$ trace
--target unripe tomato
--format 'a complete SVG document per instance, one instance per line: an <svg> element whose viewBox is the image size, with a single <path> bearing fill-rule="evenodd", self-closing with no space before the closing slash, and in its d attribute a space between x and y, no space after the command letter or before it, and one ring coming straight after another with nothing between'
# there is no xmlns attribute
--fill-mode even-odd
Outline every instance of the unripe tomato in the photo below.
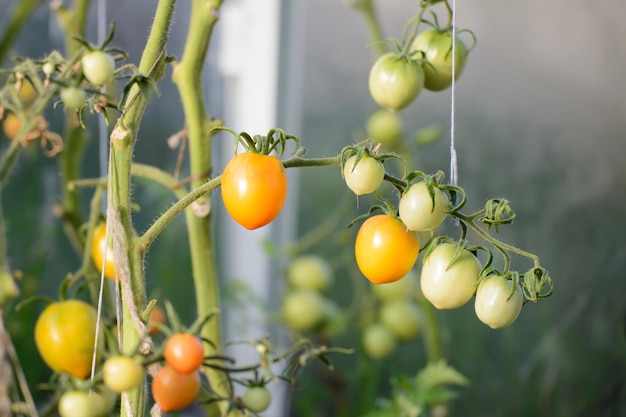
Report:
<svg viewBox="0 0 626 417"><path fill-rule="evenodd" d="M74 110L79 108L85 104L87 99L87 93L83 89L76 87L66 87L61 90L60 95L61 99L67 108L71 110Z"/></svg>
<svg viewBox="0 0 626 417"><path fill-rule="evenodd" d="M181 373L186 373L195 372L202 364L204 360L204 348L201 339L194 335L186 333L180 333L172 336L165 342L164 357L166 362L175 370Z"/></svg>
<svg viewBox="0 0 626 417"><path fill-rule="evenodd" d="M434 197L433 199L429 193L425 182L421 181L411 185L402 195L399 204L399 217L409 230L418 231L429 231L435 229L443 222L447 215L446 211L450 208L450 200L447 194L437 187L433 187Z"/></svg>
<svg viewBox="0 0 626 417"><path fill-rule="evenodd" d="M143 382L144 370L141 365L128 356L119 355L108 358L103 365L103 378L104 384L116 393L121 393L136 388Z"/></svg>
<svg viewBox="0 0 626 417"><path fill-rule="evenodd" d="M396 300L383 303L379 312L380 322L388 328L398 340L405 341L412 340L418 335L421 328L421 312L418 306L412 301L407 299L403 300Z"/></svg>
<svg viewBox="0 0 626 417"><path fill-rule="evenodd" d="M91 404L92 400L90 397L88 392L75 390L73 391L67 391L60 397L58 405L58 412L61 417L95 417Z"/></svg>
<svg viewBox="0 0 626 417"><path fill-rule="evenodd" d="M385 325L378 323L374 323L367 326L364 330L362 336L362 343L365 353L370 357L376 359L381 359L389 356L395 350L396 344L396 340L391 331Z"/></svg>
<svg viewBox="0 0 626 417"><path fill-rule="evenodd" d="M80 300L68 300L49 304L37 319L35 327L35 341L37 348L45 363L53 370L57 372L64 372L79 378L84 378L90 374L92 361L96 330L97 312L93 306Z"/></svg>
<svg viewBox="0 0 626 417"><path fill-rule="evenodd" d="M420 33L413 42L411 49L413 51L422 51L426 60L433 66L424 65L424 87L429 90L434 91L440 91L449 87L452 82L452 36L451 31L440 31L434 28L430 28ZM457 37L455 48L455 80L459 77L465 66L468 55L468 50L462 40Z"/></svg>
<svg viewBox="0 0 626 417"><path fill-rule="evenodd" d="M282 309L283 317L287 326L296 331L305 331L310 330L322 324L326 317L327 307L324 297L317 292L308 290L293 290L287 292L284 297Z"/></svg>
<svg viewBox="0 0 626 417"><path fill-rule="evenodd" d="M519 285L509 299L512 289L513 282L498 275L491 275L482 280L476 292L475 307L476 314L479 319L493 329L503 328L508 326L514 322L520 313L523 303L523 296Z"/></svg>
<svg viewBox="0 0 626 417"><path fill-rule="evenodd" d="M464 249L458 258L451 263L455 256L458 246L448 243L442 243L433 250L423 262L420 281L421 290L425 298L438 309L454 309L462 306L474 295L481 267L479 260L470 252Z"/></svg>
<svg viewBox="0 0 626 417"><path fill-rule="evenodd" d="M379 108L368 116L366 127L367 135L385 147L392 148L398 144L402 136L402 118L398 112L392 112L384 108Z"/></svg>
<svg viewBox="0 0 626 417"><path fill-rule="evenodd" d="M3 121L3 130L8 139L14 139L18 133L22 125L22 120L14 113L7 113Z"/></svg>
<svg viewBox="0 0 626 417"><path fill-rule="evenodd" d="M184 374L178 372L166 364L157 373L154 377L152 383L152 394L155 401L161 408L164 412L179 410L188 406L195 400L200 390L200 378L198 372L193 372Z"/></svg>
<svg viewBox="0 0 626 417"><path fill-rule="evenodd" d="M34 102L37 97L37 93L32 85L29 81L23 80L21 84L21 88L19 92L18 91L18 96L20 100L25 107L29 107Z"/></svg>
<svg viewBox="0 0 626 417"><path fill-rule="evenodd" d="M286 198L288 182L286 173L282 162L274 156L246 152L235 156L227 165L222 175L221 188L222 199L227 210L233 219L246 228L250 230L256 229L270 223L280 212Z"/></svg>
<svg viewBox="0 0 626 417"><path fill-rule="evenodd" d="M382 214L368 218L361 226L357 234L355 244L355 253L357 265L365 277L375 284L387 283L395 281L405 276L413 268L419 253L419 238L415 232L407 230L404 224L398 219L390 215Z"/></svg>
<svg viewBox="0 0 626 417"><path fill-rule="evenodd" d="M259 386L253 386L246 389L242 396L242 401L243 405L251 411L255 413L259 413L265 411L269 406L271 404L272 398L271 392L265 387Z"/></svg>
<svg viewBox="0 0 626 417"><path fill-rule="evenodd" d="M101 223L94 228L93 235L93 239L91 243L91 257L98 271L102 272L102 267L104 256L106 250L106 259L104 263L104 276L110 279L116 279L114 258L112 246L110 244L107 250L106 233L106 223Z"/></svg>
<svg viewBox="0 0 626 417"><path fill-rule="evenodd" d="M115 63L113 57L109 54L103 51L95 50L84 55L81 59L82 70L85 77L90 83L99 86L109 83L113 78L115 67Z"/></svg>
<svg viewBox="0 0 626 417"><path fill-rule="evenodd" d="M377 104L392 111L396 111L404 108L411 104L417 97L423 88L424 82L424 71L420 63L408 57L395 53L387 53L378 58L371 69L369 76L369 88L371 96Z"/></svg>
<svg viewBox="0 0 626 417"><path fill-rule="evenodd" d="M286 270L286 275L289 286L294 289L299 289L317 291L323 291L329 288L332 282L332 270L328 262L323 258L317 255L304 255L296 258L289 264Z"/></svg>
<svg viewBox="0 0 626 417"><path fill-rule="evenodd" d="M344 166L343 175L347 186L357 195L362 195L372 193L378 189L384 180L385 171L382 163L370 155L364 154L360 160L356 163L357 157L355 154L347 159Z"/></svg>
<svg viewBox="0 0 626 417"><path fill-rule="evenodd" d="M375 297L382 302L388 302L396 300L403 300L414 296L417 285L417 279L416 274L412 271L411 271L402 278L394 282L375 285L373 285L373 292Z"/></svg>

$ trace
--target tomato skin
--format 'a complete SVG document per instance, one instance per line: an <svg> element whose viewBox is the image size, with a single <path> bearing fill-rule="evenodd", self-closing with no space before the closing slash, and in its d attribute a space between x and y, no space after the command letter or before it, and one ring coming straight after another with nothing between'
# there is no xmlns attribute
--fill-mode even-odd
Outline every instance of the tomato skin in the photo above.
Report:
<svg viewBox="0 0 626 417"><path fill-rule="evenodd" d="M3 131L7 138L12 140L16 137L22 125L22 120L16 114L11 112L11 113L6 114L5 118L3 121Z"/></svg>
<svg viewBox="0 0 626 417"><path fill-rule="evenodd" d="M477 289L475 303L475 312L480 321L486 324L493 329L503 328L508 326L514 322L520 314L523 303L523 296L519 285L509 300L512 289L513 282L498 275L491 275L482 280Z"/></svg>
<svg viewBox="0 0 626 417"><path fill-rule="evenodd" d="M113 57L109 54L103 51L95 50L84 55L81 59L81 63L83 74L89 82L97 86L101 86L110 82L113 78L115 67L115 63Z"/></svg>
<svg viewBox="0 0 626 417"><path fill-rule="evenodd" d="M404 108L411 104L417 97L423 88L424 82L424 71L419 63L407 57L403 57L396 53L387 53L378 58L370 70L369 79L369 87L370 93L375 102L391 111L396 111Z"/></svg>
<svg viewBox="0 0 626 417"><path fill-rule="evenodd" d="M91 406L91 399L89 396L88 392L80 391L67 391L60 397L58 405L58 412L61 417L89 417L94 416Z"/></svg>
<svg viewBox="0 0 626 417"><path fill-rule="evenodd" d="M69 109L74 110L79 108L86 103L87 97L87 93L83 90L77 87L66 87L61 90L60 95L61 99L65 105Z"/></svg>
<svg viewBox="0 0 626 417"><path fill-rule="evenodd" d="M445 219L447 215L446 210L450 209L450 200L447 194L437 187L433 187L434 197L434 205L425 182L421 181L410 186L402 195L398 206L400 219L402 220L409 230L418 231L429 231L434 229L440 225Z"/></svg>
<svg viewBox="0 0 626 417"><path fill-rule="evenodd" d="M244 406L255 413L259 413L264 411L268 408L271 403L272 399L271 392L267 388L259 386L252 386L245 390L242 396L242 402Z"/></svg>
<svg viewBox="0 0 626 417"><path fill-rule="evenodd" d="M413 340L419 334L421 327L421 311L415 303L407 299L404 300L396 300L384 303L381 307L379 314L380 318L380 322L388 328L398 340L403 341Z"/></svg>
<svg viewBox="0 0 626 417"><path fill-rule="evenodd" d="M106 258L104 269L104 277L115 280L116 279L115 270L115 265L113 251L112 247L110 245L107 250L106 247L106 223L101 223L94 228L93 237L91 244L91 257L98 271L101 272L102 264L105 251L106 248Z"/></svg>
<svg viewBox="0 0 626 417"><path fill-rule="evenodd" d="M460 307L469 301L475 293L475 288L481 268L479 260L470 252L465 249L452 265L449 264L453 259L457 250L457 246L449 243L442 243L434 249L424 261L421 272L420 285L424 297L438 309L452 309Z"/></svg>
<svg viewBox="0 0 626 417"><path fill-rule="evenodd" d="M45 363L53 370L57 372L64 372L79 378L84 378L90 374L96 330L97 313L94 307L87 303L79 300L68 300L49 304L42 312L35 323L35 341L37 348Z"/></svg>
<svg viewBox="0 0 626 417"><path fill-rule="evenodd" d="M202 364L204 360L204 348L201 339L194 335L186 333L180 333L172 336L165 342L164 357L168 365L178 372L185 374L196 371Z"/></svg>
<svg viewBox="0 0 626 417"><path fill-rule="evenodd" d="M328 308L324 298L320 293L309 290L291 290L285 294L282 307L282 314L285 322L290 329L297 331L306 331L317 327L324 322Z"/></svg>
<svg viewBox="0 0 626 417"><path fill-rule="evenodd" d="M116 393L121 393L137 387L143 382L144 370L141 365L128 356L119 355L108 358L103 365L103 380L106 386Z"/></svg>
<svg viewBox="0 0 626 417"><path fill-rule="evenodd" d="M365 352L369 357L376 359L382 359L389 356L395 350L397 342L391 331L385 325L378 323L374 323L367 326L362 333L362 345Z"/></svg>
<svg viewBox="0 0 626 417"><path fill-rule="evenodd" d="M164 412L179 410L188 406L195 400L200 390L200 378L198 372L192 372L187 374L179 373L168 365L164 365L157 373L154 377L152 383L152 394L155 401L161 408Z"/></svg>
<svg viewBox="0 0 626 417"><path fill-rule="evenodd" d="M280 212L286 198L288 185L287 176L282 162L276 157L269 155L264 155L247 152L235 156L227 165L222 175L221 188L222 199L228 212L234 220L249 230L254 230L271 222Z"/></svg>
<svg viewBox="0 0 626 417"><path fill-rule="evenodd" d="M405 225L398 219L385 213L368 218L361 226L357 234L355 244L355 253L357 265L365 277L375 284L387 283L395 281L405 276L413 267L419 254L419 238L415 232L406 230Z"/></svg>
<svg viewBox="0 0 626 417"><path fill-rule="evenodd" d="M383 147L393 148L397 146L401 140L403 131L403 125L401 115L397 112L392 112L384 108L379 108L372 112L368 118L366 126L367 135L383 145Z"/></svg>
<svg viewBox="0 0 626 417"><path fill-rule="evenodd" d="M416 51L423 51L424 57L433 67L426 64L423 66L424 72L424 87L429 90L434 91L440 91L449 87L452 82L452 35L450 31L440 31L434 28L430 28L420 33L416 38L411 46L411 50ZM465 66L468 55L468 50L462 40L457 37L455 48L455 81L459 77Z"/></svg>
<svg viewBox="0 0 626 417"><path fill-rule="evenodd" d="M328 289L332 283L333 277L333 273L330 265L325 259L317 255L303 255L294 259L288 266L286 270L286 275L289 286L294 289L299 289L317 291L324 291Z"/></svg>
<svg viewBox="0 0 626 417"><path fill-rule="evenodd" d="M417 279L416 275L412 270L407 275L396 281L377 285L373 285L372 289L375 297L380 301L384 303L399 300L403 300L414 296L417 288Z"/></svg>
<svg viewBox="0 0 626 417"><path fill-rule="evenodd" d="M356 162L357 156L353 155L347 159L344 166L343 175L347 186L357 195L369 194L375 192L383 182L385 173L382 163L370 155L363 155L360 161Z"/></svg>

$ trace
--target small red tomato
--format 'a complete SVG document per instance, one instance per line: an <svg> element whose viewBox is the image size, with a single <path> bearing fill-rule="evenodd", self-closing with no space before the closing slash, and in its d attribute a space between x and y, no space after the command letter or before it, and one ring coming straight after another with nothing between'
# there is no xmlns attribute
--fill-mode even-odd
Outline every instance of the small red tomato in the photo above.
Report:
<svg viewBox="0 0 626 417"><path fill-rule="evenodd" d="M163 411L167 412L181 409L186 407L194 401L200 390L200 380L198 372L186 373L188 374L181 373L166 365L159 370L152 381L152 394L155 401L160 406Z"/></svg>
<svg viewBox="0 0 626 417"><path fill-rule="evenodd" d="M172 336L168 339L165 345L164 356L166 361L172 368L181 373L190 373L195 371L202 365L204 358L204 351L202 341L194 335L185 333L180 333Z"/></svg>

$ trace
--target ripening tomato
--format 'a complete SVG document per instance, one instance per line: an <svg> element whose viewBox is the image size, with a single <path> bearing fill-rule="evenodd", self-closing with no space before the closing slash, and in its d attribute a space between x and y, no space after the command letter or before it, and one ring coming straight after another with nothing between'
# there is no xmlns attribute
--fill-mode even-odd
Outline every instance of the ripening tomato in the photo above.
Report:
<svg viewBox="0 0 626 417"><path fill-rule="evenodd" d="M451 31L440 31L434 28L430 28L420 33L414 41L411 47L411 51L422 51L426 60L433 66L424 65L424 87L429 90L434 91L440 91L449 87L452 82L452 36ZM455 47L455 81L459 77L465 66L468 56L468 50L464 43L457 36Z"/></svg>
<svg viewBox="0 0 626 417"><path fill-rule="evenodd" d="M357 265L365 277L375 284L390 283L403 277L413 268L419 253L419 238L415 232L407 230L405 225L397 218L386 214L381 214L369 218L361 226L357 234L355 245L355 253Z"/></svg>
<svg viewBox="0 0 626 417"><path fill-rule="evenodd" d="M252 386L247 388L244 392L242 396L242 401L243 405L251 411L255 413L259 413L265 411L269 406L271 404L272 398L271 392L264 386Z"/></svg>
<svg viewBox="0 0 626 417"><path fill-rule="evenodd" d="M477 289L475 303L475 310L477 317L491 328L496 329L506 327L513 323L520 313L523 303L523 296L519 285L511 296L513 282L498 275L491 275L482 280Z"/></svg>
<svg viewBox="0 0 626 417"><path fill-rule="evenodd" d="M176 371L182 373L190 373L196 371L202 364L204 360L204 348L201 339L192 334L184 333L179 333L170 337L165 343L164 354L165 361Z"/></svg>
<svg viewBox="0 0 626 417"><path fill-rule="evenodd" d="M398 112L392 112L384 108L379 108L371 113L367 120L366 131L368 136L384 146L382 147L394 148L400 141L402 137L402 118Z"/></svg>
<svg viewBox="0 0 626 417"><path fill-rule="evenodd" d="M481 267L480 261L468 250L463 249L460 255L454 260L458 247L450 243L442 243L433 250L423 262L420 280L421 289L425 298L438 309L452 309L460 307L470 300L475 292Z"/></svg>
<svg viewBox="0 0 626 417"><path fill-rule="evenodd" d="M34 88L32 84L27 80L23 80L21 84L21 88L19 92L18 91L18 96L20 100L25 107L30 107L37 97L37 93Z"/></svg>
<svg viewBox="0 0 626 417"><path fill-rule="evenodd" d="M324 291L329 288L332 283L333 277L332 269L329 263L320 256L311 254L300 256L291 261L287 268L285 273L289 286L294 289L299 289L317 291Z"/></svg>
<svg viewBox="0 0 626 417"><path fill-rule="evenodd" d="M106 259L104 262L104 276L110 279L116 279L114 258L112 246L106 246L106 223L101 223L94 228L93 235L93 239L91 243L91 257L98 271L102 272L102 267L105 251L106 249Z"/></svg>
<svg viewBox="0 0 626 417"><path fill-rule="evenodd" d="M371 96L377 104L392 111L396 111L404 108L411 104L417 97L423 88L424 82L424 71L421 64L409 57L396 53L387 53L378 58L370 70L369 79L369 88Z"/></svg>
<svg viewBox="0 0 626 417"><path fill-rule="evenodd" d="M411 300L405 299L403 300L396 300L383 303L380 309L379 314L380 322L388 328L398 340L403 341L413 340L418 334L421 328L421 312L418 306Z"/></svg>
<svg viewBox="0 0 626 417"><path fill-rule="evenodd" d="M274 156L246 152L237 155L228 163L222 175L221 188L222 197L225 207L233 219L246 228L250 230L256 229L270 223L280 212L286 198L288 185L287 176L282 162Z"/></svg>
<svg viewBox="0 0 626 417"><path fill-rule="evenodd" d="M399 216L408 229L419 232L433 230L443 222L447 215L446 211L450 208L450 200L447 194L437 187L432 188L434 194L431 198L426 184L423 180L412 185L402 194L399 204Z"/></svg>
<svg viewBox="0 0 626 417"><path fill-rule="evenodd" d="M186 407L192 403L199 393L201 384L198 372L193 372L184 374L176 371L168 365L164 365L157 373L154 377L152 383L152 394L155 401L161 408L164 412L179 410Z"/></svg>
<svg viewBox="0 0 626 417"><path fill-rule="evenodd" d="M103 368L103 378L104 384L116 393L121 393L136 388L143 382L144 370L142 366L130 357L122 355L109 357L104 363Z"/></svg>
<svg viewBox="0 0 626 417"><path fill-rule="evenodd" d="M365 352L369 357L376 359L381 359L389 356L395 350L397 342L391 331L385 326L379 323L374 323L367 326L362 333L362 345Z"/></svg>
<svg viewBox="0 0 626 417"><path fill-rule="evenodd" d="M93 306L83 301L77 300L67 300L49 304L42 312L36 321L35 330L35 341L37 348L45 363L53 370L57 372L64 372L79 378L84 378L90 374L92 361L96 330L97 312Z"/></svg>
<svg viewBox="0 0 626 417"><path fill-rule="evenodd" d="M115 68L115 63L113 57L109 54L103 51L95 50L85 54L81 59L81 63L83 74L88 81L93 84L99 86L109 83L113 79Z"/></svg>
<svg viewBox="0 0 626 417"><path fill-rule="evenodd" d="M17 135L22 125L22 120L15 113L9 112L5 117L3 121L3 130L8 139L14 139Z"/></svg>
<svg viewBox="0 0 626 417"><path fill-rule="evenodd" d="M83 89L76 87L66 87L61 90L60 95L61 99L66 107L71 110L79 109L81 107L86 103L87 97L87 93Z"/></svg>
<svg viewBox="0 0 626 417"><path fill-rule="evenodd" d="M166 324L167 318L165 313L162 307L155 305L152 310L150 316L148 323L149 334L152 335L159 334L160 330L157 324L164 325Z"/></svg>
<svg viewBox="0 0 626 417"><path fill-rule="evenodd" d="M357 163L357 155L350 156L345 163L343 172L343 176L348 187L358 196L375 192L383 182L385 173L383 165L379 160L365 153Z"/></svg>

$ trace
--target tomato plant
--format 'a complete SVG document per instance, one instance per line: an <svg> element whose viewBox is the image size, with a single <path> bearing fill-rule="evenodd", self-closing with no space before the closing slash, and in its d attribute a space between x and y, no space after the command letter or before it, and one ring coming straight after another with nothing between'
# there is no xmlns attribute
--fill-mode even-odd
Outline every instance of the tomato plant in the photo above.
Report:
<svg viewBox="0 0 626 417"><path fill-rule="evenodd" d="M466 249L461 249L456 245L449 243L441 243L424 259L421 272L420 285L424 297L439 309L452 309L460 307L469 301L475 293L481 266L479 260L470 252Z"/></svg>
<svg viewBox="0 0 626 417"><path fill-rule="evenodd" d="M154 377L152 383L152 394L155 401L161 408L164 412L179 410L188 406L195 400L200 390L201 384L198 372L182 373L178 372L171 367L166 365L159 370Z"/></svg>
<svg viewBox="0 0 626 417"><path fill-rule="evenodd" d="M440 225L445 219L447 215L446 211L450 208L450 199L441 189L435 186L429 186L424 180L411 185L402 195L399 204L399 214L400 218L409 230L418 231L429 231L434 229Z"/></svg>
<svg viewBox="0 0 626 417"><path fill-rule="evenodd" d="M256 229L269 223L278 215L282 208L287 194L288 182L284 167L279 159L271 155L264 155L252 152L246 152L238 155L229 161L222 175L221 189L222 199L227 210L233 219L246 228L250 230Z"/></svg>
<svg viewBox="0 0 626 417"><path fill-rule="evenodd" d="M42 312L35 323L35 341L37 348L45 363L53 370L57 372L65 372L80 379L90 375L96 331L97 312L93 306L83 301L77 300L69 300L50 303Z"/></svg>
<svg viewBox="0 0 626 417"><path fill-rule="evenodd" d="M286 270L287 281L290 287L294 289L310 290L315 291L323 291L328 289L332 283L333 278L331 266L325 259L317 255L302 255L292 260L289 264Z"/></svg>
<svg viewBox="0 0 626 417"><path fill-rule="evenodd" d="M108 358L104 363L103 368L103 380L105 385L115 392L120 393L135 388L143 382L144 370L140 364L128 356L119 355Z"/></svg>
<svg viewBox="0 0 626 417"><path fill-rule="evenodd" d="M406 230L405 226L398 218L385 214L381 214L369 218L361 226L357 234L355 244L355 255L357 264L362 274L375 284L389 283L404 277L411 269L416 262L419 252L419 238L415 232Z"/></svg>
<svg viewBox="0 0 626 417"><path fill-rule="evenodd" d="M113 79L115 68L115 62L112 56L104 51L95 50L85 54L81 59L81 63L83 74L89 82L97 86L101 86L108 83Z"/></svg>
<svg viewBox="0 0 626 417"><path fill-rule="evenodd" d="M196 371L202 364L204 360L204 349L202 341L196 336L188 333L180 333L170 336L165 344L164 356L167 363L175 370L181 373L188 373Z"/></svg>
<svg viewBox="0 0 626 417"><path fill-rule="evenodd" d="M489 275L482 280L479 285L476 293L475 306L475 312L480 321L494 329L502 328L510 325L516 320L521 311L523 303L523 297L522 292L518 285L513 291L513 282L500 275Z"/></svg>
<svg viewBox="0 0 626 417"><path fill-rule="evenodd" d="M87 93L83 89L76 87L64 87L60 93L60 97L63 102L68 109L73 110L78 109L83 106L86 102L87 98Z"/></svg>
<svg viewBox="0 0 626 417"><path fill-rule="evenodd" d="M106 223L101 223L94 228L92 242L91 240L90 251L92 260L98 271L102 272L103 260L104 262L104 276L110 279L116 279L116 274L113 250L110 244L107 248L107 238Z"/></svg>
<svg viewBox="0 0 626 417"><path fill-rule="evenodd" d="M252 386L247 388L244 392L242 396L242 402L245 407L251 411L255 413L259 413L265 411L270 405L272 400L272 396L270 391L266 387L262 386Z"/></svg>
<svg viewBox="0 0 626 417"><path fill-rule="evenodd" d="M370 155L366 153L359 159L358 155L353 155L346 160L343 170L343 176L348 187L357 195L362 195L372 193L378 189L384 180L385 171L382 163Z"/></svg>
<svg viewBox="0 0 626 417"><path fill-rule="evenodd" d="M417 98L423 87L424 83L424 71L420 63L407 56L396 53L387 53L378 58L372 67L369 76L369 87L370 93L375 102L381 106L391 111L395 111L400 110L408 106Z"/></svg>
<svg viewBox="0 0 626 417"><path fill-rule="evenodd" d="M449 87L452 82L452 34L450 30L441 30L434 28L429 28L418 35L412 45L412 51L420 51L424 54L424 58L430 65L424 65L424 87L429 90L434 91L440 91ZM469 51L461 39L457 37L455 45L455 80L459 77L463 70L467 61Z"/></svg>

